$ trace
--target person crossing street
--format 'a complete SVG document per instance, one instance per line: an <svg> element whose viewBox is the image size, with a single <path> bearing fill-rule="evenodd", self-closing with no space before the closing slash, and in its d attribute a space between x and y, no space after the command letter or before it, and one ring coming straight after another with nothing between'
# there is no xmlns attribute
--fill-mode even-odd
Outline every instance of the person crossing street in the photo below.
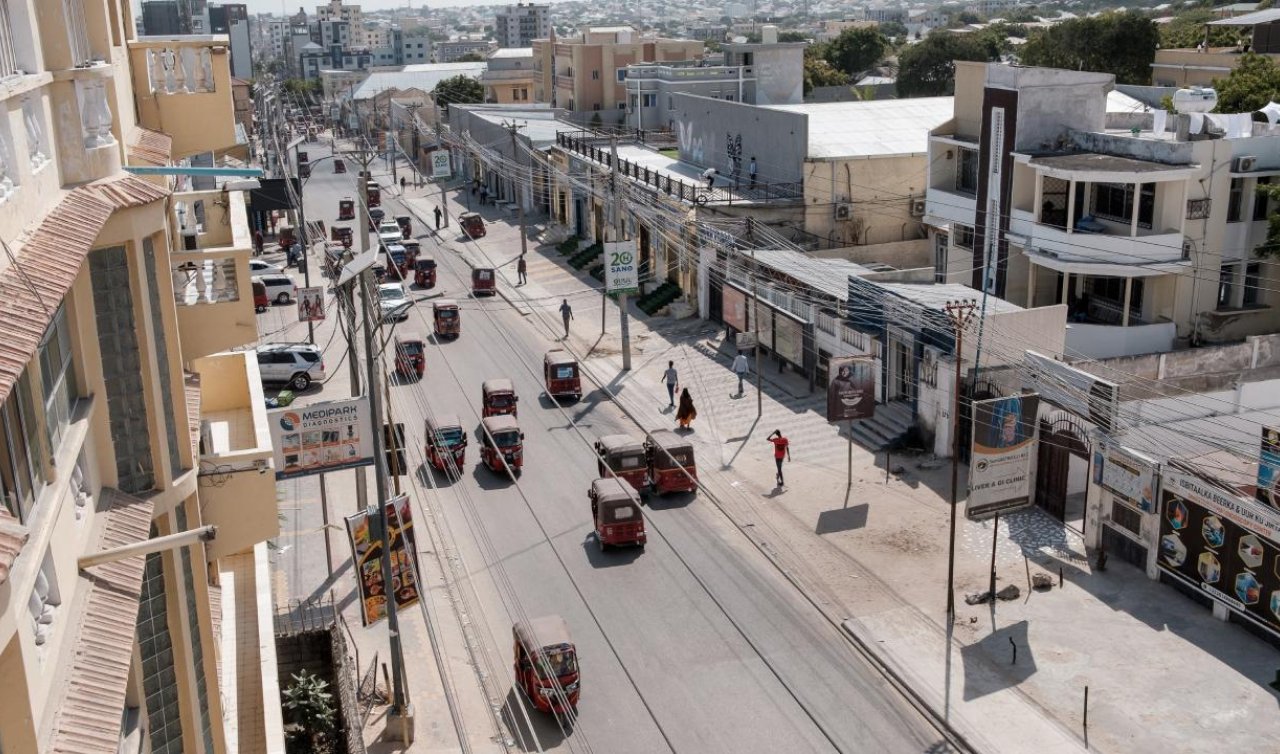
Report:
<svg viewBox="0 0 1280 754"><path fill-rule="evenodd" d="M738 388L737 397L741 398L744 394L744 380L749 372L749 367L748 360L743 352L739 350L732 364L732 369L738 380Z"/></svg>
<svg viewBox="0 0 1280 754"><path fill-rule="evenodd" d="M569 336L569 332L570 322L573 318L573 314L572 307L568 304L567 299L562 299L562 303L559 309L563 320L565 333L563 339L567 340Z"/></svg>
<svg viewBox="0 0 1280 754"><path fill-rule="evenodd" d="M790 461L789 441L778 428L766 438L774 445L774 456L776 467L776 483L778 489L784 487L784 478L782 469L784 459Z"/></svg>
<svg viewBox="0 0 1280 754"><path fill-rule="evenodd" d="M675 407L675 394L678 383L678 374L673 361L668 361L668 367L663 373L663 380L667 388L669 399L669 407Z"/></svg>

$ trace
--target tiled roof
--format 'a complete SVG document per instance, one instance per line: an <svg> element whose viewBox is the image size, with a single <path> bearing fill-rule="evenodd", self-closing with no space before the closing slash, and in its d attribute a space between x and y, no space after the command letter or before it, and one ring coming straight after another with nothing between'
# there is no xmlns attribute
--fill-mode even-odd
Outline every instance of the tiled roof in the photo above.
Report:
<svg viewBox="0 0 1280 754"><path fill-rule="evenodd" d="M128 149L129 163L144 162L152 165L161 166L170 164L172 153L172 137L167 134L143 128L138 128L133 142Z"/></svg>
<svg viewBox="0 0 1280 754"><path fill-rule="evenodd" d="M19 554L29 535L27 528L18 523L5 508L0 507L0 586L7 581L12 564Z"/></svg>
<svg viewBox="0 0 1280 754"><path fill-rule="evenodd" d="M134 176L124 176L79 187L68 193L46 217L16 253L16 261L0 272L0 322L5 322L5 337L0 340L0 403L6 399L14 384L34 355L58 305L70 289L100 231L114 211L146 204L167 197L168 191Z"/></svg>
<svg viewBox="0 0 1280 754"><path fill-rule="evenodd" d="M81 588L88 592L81 611L77 613L76 637L67 645L74 648L58 704L50 753L56 754L98 754L118 751L120 722L132 657L145 556L135 555L98 565L81 573ZM107 519L99 544L99 551L136 543L148 539L153 509L153 503L112 489L103 488L98 514Z"/></svg>

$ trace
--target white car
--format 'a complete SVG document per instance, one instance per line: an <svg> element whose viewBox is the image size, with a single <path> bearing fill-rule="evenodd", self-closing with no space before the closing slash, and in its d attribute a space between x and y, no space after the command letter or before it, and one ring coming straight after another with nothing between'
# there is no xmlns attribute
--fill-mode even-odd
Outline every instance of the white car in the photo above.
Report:
<svg viewBox="0 0 1280 754"><path fill-rule="evenodd" d="M397 243L402 240L402 233L398 224L393 221L388 221L381 223L378 227L378 235L380 243L384 246Z"/></svg>
<svg viewBox="0 0 1280 754"><path fill-rule="evenodd" d="M412 303L405 293L400 283L386 283L378 286L378 304L381 317L383 321L396 321L408 319L408 310Z"/></svg>
<svg viewBox="0 0 1280 754"><path fill-rule="evenodd" d="M321 351L315 346L307 344L264 344L255 349L262 382L286 384L295 391L306 390L314 381L324 381L325 369Z"/></svg>
<svg viewBox="0 0 1280 754"><path fill-rule="evenodd" d="M285 274L267 274L252 277L252 281L262 283L266 289L267 299L282 304L286 304L296 299L297 289L293 280Z"/></svg>
<svg viewBox="0 0 1280 754"><path fill-rule="evenodd" d="M251 259L249 262L249 268L251 276L271 275L285 275L284 271L279 265L273 264L257 259Z"/></svg>

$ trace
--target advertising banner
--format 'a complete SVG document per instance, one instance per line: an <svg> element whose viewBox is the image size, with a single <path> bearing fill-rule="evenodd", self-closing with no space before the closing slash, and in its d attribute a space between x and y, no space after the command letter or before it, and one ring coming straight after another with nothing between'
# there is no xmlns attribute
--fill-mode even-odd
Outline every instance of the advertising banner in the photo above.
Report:
<svg viewBox="0 0 1280 754"><path fill-rule="evenodd" d="M1280 633L1280 546L1275 538L1280 532L1280 514L1256 502L1218 489L1189 474L1165 470L1162 496L1161 534L1158 559L1159 567L1191 584L1235 612L1250 618L1274 632Z"/></svg>
<svg viewBox="0 0 1280 754"><path fill-rule="evenodd" d="M756 332L738 332L735 337L735 345L737 349L744 352L748 352L753 350L757 347L759 342Z"/></svg>
<svg viewBox="0 0 1280 754"><path fill-rule="evenodd" d="M305 287L298 290L298 302L299 322L313 322L324 321L325 317L324 296L324 287Z"/></svg>
<svg viewBox="0 0 1280 754"><path fill-rule="evenodd" d="M868 418L874 415L875 405L875 361L869 357L861 356L831 357L829 364L830 377L827 394L827 422Z"/></svg>
<svg viewBox="0 0 1280 754"><path fill-rule="evenodd" d="M1280 430L1263 426L1255 496L1257 500L1280 510Z"/></svg>
<svg viewBox="0 0 1280 754"><path fill-rule="evenodd" d="M385 618L387 613L386 598L387 584L382 571L382 538L373 536L379 524L375 521L373 530L368 510L345 518L352 549L361 607L362 623L366 626ZM419 592L416 580L417 558L408 496L399 496L386 503L388 523L391 532L392 591L399 609L411 606L419 600Z"/></svg>
<svg viewBox="0 0 1280 754"><path fill-rule="evenodd" d="M604 264L605 288L610 295L639 293L638 272L638 254L635 240L615 242L604 243L605 266Z"/></svg>
<svg viewBox="0 0 1280 754"><path fill-rule="evenodd" d="M1121 448L1111 447L1095 452L1094 469L1095 482L1115 495L1122 498L1131 505L1147 513L1155 512L1155 464Z"/></svg>
<svg viewBox="0 0 1280 754"><path fill-rule="evenodd" d="M745 292L726 283L722 289L722 314L724 323L741 333L749 331L747 316L747 296Z"/></svg>
<svg viewBox="0 0 1280 754"><path fill-rule="evenodd" d="M799 320L786 315L780 311L774 310L774 353L798 367L804 368L804 324Z"/></svg>
<svg viewBox="0 0 1280 754"><path fill-rule="evenodd" d="M1116 383L1100 379L1092 374L1035 351L1028 350L1023 353L1027 376L1024 385L1041 396L1043 400L1067 410L1092 423L1105 432L1111 432L1116 426L1119 408L1119 389Z"/></svg>
<svg viewBox="0 0 1280 754"><path fill-rule="evenodd" d="M430 155L430 162L433 179L446 179L452 177L450 154L450 150L435 150Z"/></svg>
<svg viewBox="0 0 1280 754"><path fill-rule="evenodd" d="M269 417L277 480L288 479L373 464L373 437L367 398L346 400L322 402L303 407L293 407L270 412Z"/></svg>
<svg viewBox="0 0 1280 754"><path fill-rule="evenodd" d="M1031 505L1030 470L1038 440L1037 414L1039 395L1029 394L973 402L972 447L966 516L975 521Z"/></svg>

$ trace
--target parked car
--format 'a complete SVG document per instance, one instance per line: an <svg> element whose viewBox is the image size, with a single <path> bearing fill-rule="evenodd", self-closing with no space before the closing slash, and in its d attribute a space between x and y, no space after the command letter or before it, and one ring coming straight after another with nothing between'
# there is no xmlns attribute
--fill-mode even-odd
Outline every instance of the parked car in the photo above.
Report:
<svg viewBox="0 0 1280 754"><path fill-rule="evenodd" d="M297 392L305 390L312 382L325 379L325 369L321 351L318 347L308 344L265 344L256 349L261 379L264 384L285 384Z"/></svg>
<svg viewBox="0 0 1280 754"><path fill-rule="evenodd" d="M251 276L272 275L285 275L284 270L278 265L263 261L259 259L251 259L249 262L249 268Z"/></svg>
<svg viewBox="0 0 1280 754"><path fill-rule="evenodd" d="M378 286L378 306L383 321L396 321L408 319L408 309L412 304L400 283L386 283Z"/></svg>
<svg viewBox="0 0 1280 754"><path fill-rule="evenodd" d="M286 275L272 275L257 275L252 279L261 283L266 287L267 296L270 300L282 304L286 304L296 299L297 290L294 281Z"/></svg>

